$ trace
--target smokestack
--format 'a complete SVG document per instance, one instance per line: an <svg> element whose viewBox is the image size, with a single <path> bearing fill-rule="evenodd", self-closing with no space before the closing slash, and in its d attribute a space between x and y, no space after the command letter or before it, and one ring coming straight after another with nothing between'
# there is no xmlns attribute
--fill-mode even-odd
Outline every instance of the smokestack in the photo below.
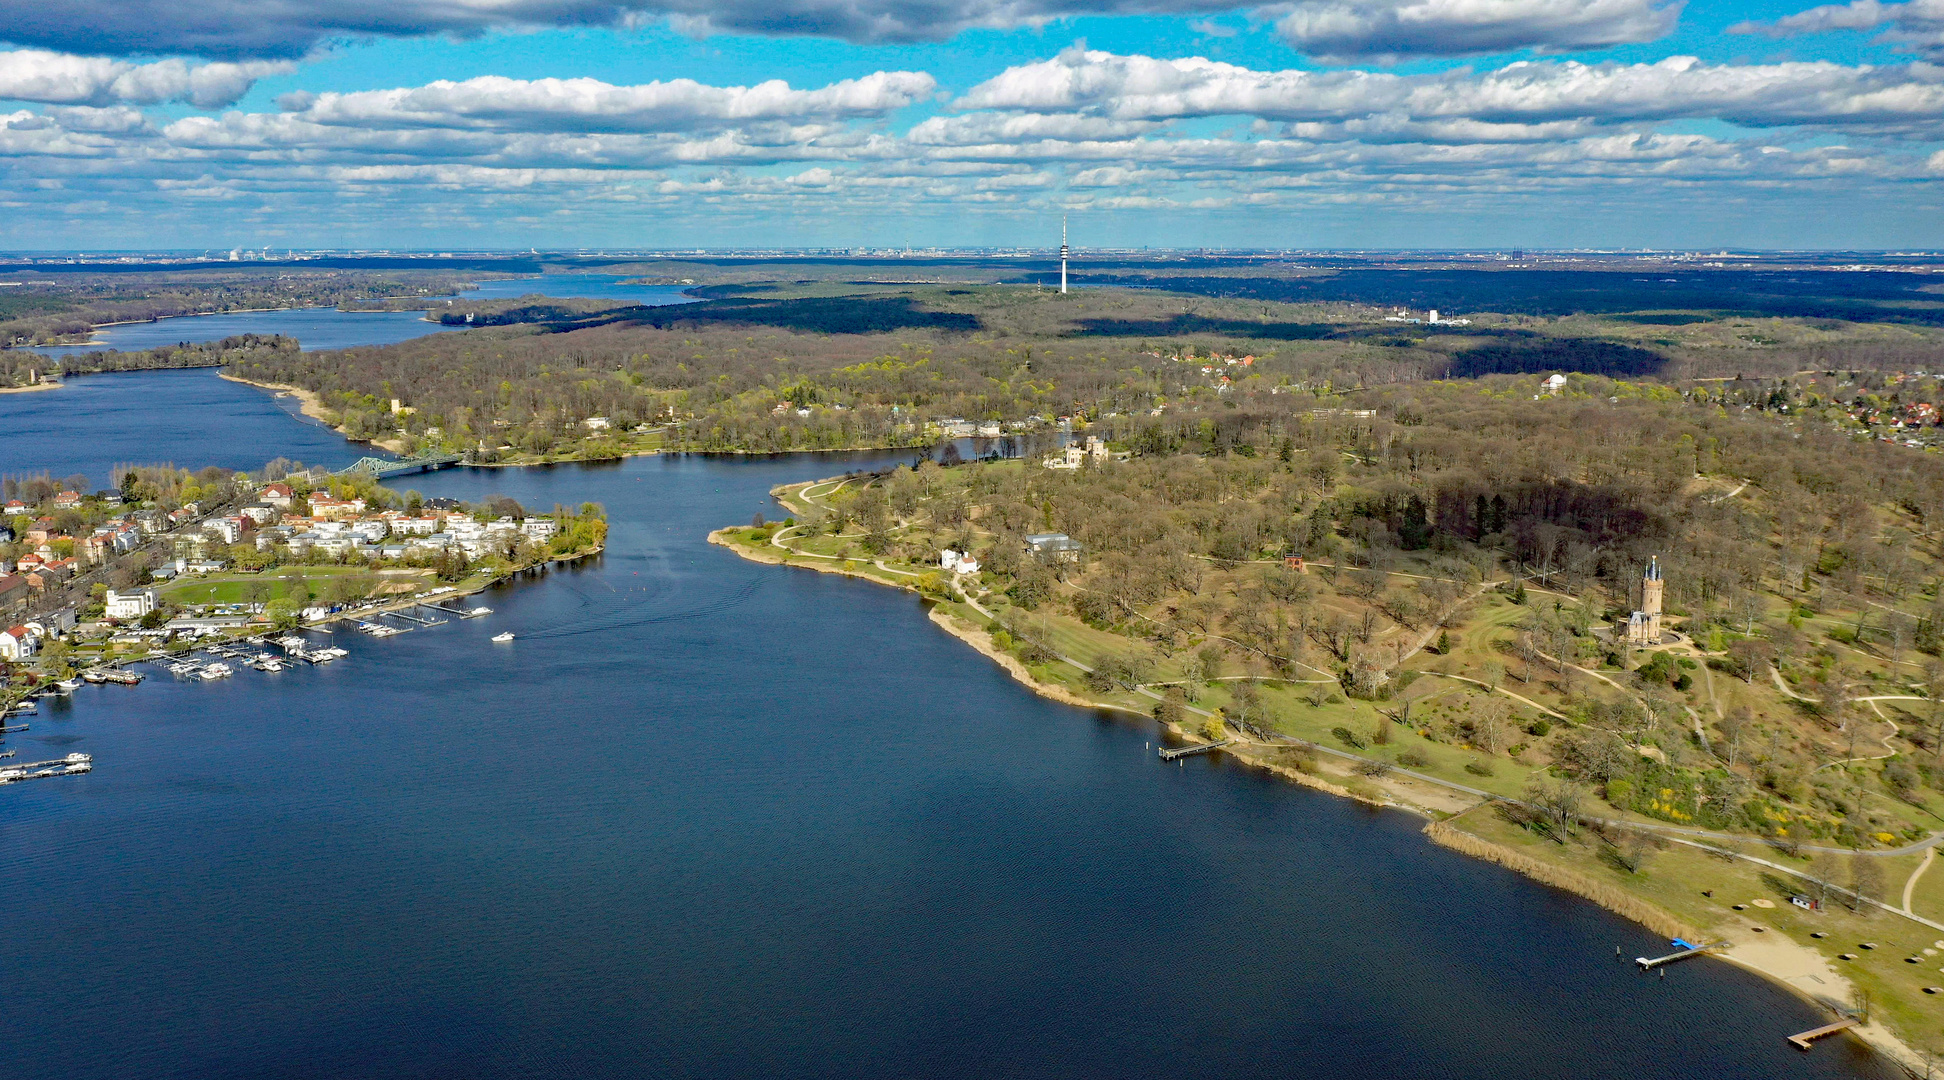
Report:
<svg viewBox="0 0 1944 1080"><path fill-rule="evenodd" d="M1068 290L1067 279L1067 265L1069 254L1067 239L1067 216L1063 214L1062 223L1062 243L1060 249L1061 281L1061 294L1067 294Z"/></svg>

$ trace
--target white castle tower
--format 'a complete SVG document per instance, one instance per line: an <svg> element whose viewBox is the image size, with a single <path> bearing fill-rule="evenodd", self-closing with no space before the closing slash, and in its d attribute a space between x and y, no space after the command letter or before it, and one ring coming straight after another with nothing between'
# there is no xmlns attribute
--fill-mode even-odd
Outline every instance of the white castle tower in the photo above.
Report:
<svg viewBox="0 0 1944 1080"><path fill-rule="evenodd" d="M1067 268L1069 253L1067 231L1067 218L1063 213L1062 224L1062 243L1060 249L1061 286L1060 291L1063 295L1068 293Z"/></svg>

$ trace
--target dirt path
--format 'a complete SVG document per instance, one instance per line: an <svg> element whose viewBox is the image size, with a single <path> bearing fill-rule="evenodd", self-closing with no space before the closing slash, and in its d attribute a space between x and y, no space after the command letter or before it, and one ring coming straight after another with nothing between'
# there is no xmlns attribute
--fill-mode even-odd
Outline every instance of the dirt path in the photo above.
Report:
<svg viewBox="0 0 1944 1080"><path fill-rule="evenodd" d="M1905 883L1902 893L1902 906L1904 914L1914 916L1912 901L1914 890L1920 878L1931 865L1935 855L1935 848L1926 848L1921 862L1913 871Z"/></svg>

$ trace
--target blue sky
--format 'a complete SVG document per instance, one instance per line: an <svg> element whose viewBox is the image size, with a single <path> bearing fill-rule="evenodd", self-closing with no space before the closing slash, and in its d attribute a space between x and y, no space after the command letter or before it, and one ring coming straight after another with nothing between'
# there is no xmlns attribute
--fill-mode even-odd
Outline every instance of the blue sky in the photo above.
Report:
<svg viewBox="0 0 1944 1080"><path fill-rule="evenodd" d="M1371 247L1944 248L1944 1L1680 5L1650 0L1308 0L1228 8L1207 0L720 0L287 0L273 9L245 0L47 0L0 11L0 199L11 248L1008 246L1046 244L1066 213L1082 246Z"/></svg>

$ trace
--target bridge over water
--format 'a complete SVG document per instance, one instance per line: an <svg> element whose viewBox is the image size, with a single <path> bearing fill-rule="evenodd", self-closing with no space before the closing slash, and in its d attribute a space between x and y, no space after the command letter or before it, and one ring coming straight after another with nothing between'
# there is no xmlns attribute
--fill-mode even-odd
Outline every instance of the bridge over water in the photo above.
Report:
<svg viewBox="0 0 1944 1080"><path fill-rule="evenodd" d="M428 472L463 463L464 455L452 453L397 459L388 459L366 456L340 471L340 475L361 472L378 479L420 472Z"/></svg>

